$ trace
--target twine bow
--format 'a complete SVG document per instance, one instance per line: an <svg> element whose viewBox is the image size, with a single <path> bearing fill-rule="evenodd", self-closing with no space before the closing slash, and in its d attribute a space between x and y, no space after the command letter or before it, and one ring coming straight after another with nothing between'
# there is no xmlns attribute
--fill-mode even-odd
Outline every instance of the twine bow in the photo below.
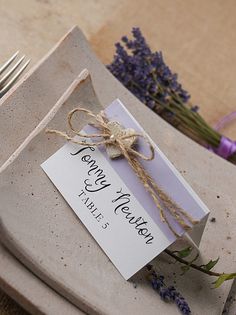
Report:
<svg viewBox="0 0 236 315"><path fill-rule="evenodd" d="M128 162L146 189L150 194L155 204L159 211L162 222L167 224L169 228L177 238L179 237L166 215L166 210L170 214L181 227L186 231L194 224L198 223L198 221L194 220L189 214L172 200L156 183L144 168L139 159L149 161L154 158L154 147L145 135L137 132L131 128L125 129L117 122L108 120L104 112L101 112L96 115L92 111L82 108L76 108L68 113L68 123L72 133L78 136L82 139L101 139L101 140L89 142L89 146L96 146L105 145L108 155L112 158L116 158L122 155ZM88 134L84 134L74 128L71 120L76 112L86 114L94 119L94 122L88 123L92 126L97 129L100 133ZM150 149L150 156L147 156L139 152L135 149L133 147L138 138L143 138ZM47 133L59 135L67 140L80 145L86 146L88 143L78 140L64 132L57 130L47 130Z"/></svg>

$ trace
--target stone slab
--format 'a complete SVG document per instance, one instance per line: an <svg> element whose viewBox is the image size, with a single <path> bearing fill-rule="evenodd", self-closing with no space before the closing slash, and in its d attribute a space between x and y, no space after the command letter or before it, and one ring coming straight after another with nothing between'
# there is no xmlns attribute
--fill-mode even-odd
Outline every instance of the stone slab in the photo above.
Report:
<svg viewBox="0 0 236 315"><path fill-rule="evenodd" d="M33 314L56 314L60 311L66 314L84 314L78 309L49 287L33 274L14 257L5 247L0 244L0 288L6 292L28 311ZM60 86L60 76L54 80L54 87L58 86L58 89L54 88L55 93L52 99L52 103L46 102L39 107L37 102L31 102L30 117L31 124L29 129L29 124L22 123L18 116L18 110L20 110L25 114L29 113L24 102L19 109L19 105L12 102L12 95L18 86L22 85L29 76L33 78L36 73L37 80L41 81L41 74L45 73L39 69L45 70L44 66L51 57L54 61L55 72L58 66L57 59L57 47L60 46L62 52L63 46L69 38L66 35L53 49L20 80L14 88L10 90L6 96L0 100L0 114L1 120L0 129L2 134L7 133L7 141L0 136L1 149L0 160L0 165L2 165L12 152L16 150L29 134L32 130L40 121L54 103L61 95L61 89L67 88L67 85ZM9 130L12 125L20 126L20 132L13 133ZM13 114L6 119L6 112L10 112ZM68 81L64 84L67 84L72 81ZM72 75L71 80L75 78ZM45 78L42 79L46 82Z"/></svg>
<svg viewBox="0 0 236 315"><path fill-rule="evenodd" d="M61 196L56 191L52 194L52 184L41 174L38 165L64 143L58 139L48 140L43 130L30 142L13 162L1 175L0 180L1 191L0 196L3 201L0 208L2 226L1 233L2 240L9 249L41 278L73 303L92 313L116 314L125 313L133 313L142 314L148 310L149 314L154 314L158 311L164 314L176 314L176 309L160 302L153 291L141 279L144 275L144 271L139 273L129 282L124 281L85 229L73 215ZM233 166L197 145L167 124L146 108L120 85L108 72L89 49L87 43L79 30L75 28L71 33L73 45L68 47L67 53L63 56L62 61L66 60L77 74L86 66L91 73L96 93L103 106L108 105L114 98L119 97L174 164L182 173L212 211L212 215L216 218L216 224L208 223L201 245L201 253L202 259L212 258L216 255L224 256L217 268L233 271L235 266L231 263L235 260L234 253L229 253L235 237L234 225L235 221L234 205L235 201L234 190L236 178L236 172ZM195 272L189 273L188 283L192 283L191 288L186 285L186 281L177 273L176 280L181 291L188 298L193 310L193 314L202 314L203 307L206 314L221 314L224 302L230 288L230 281L216 291L210 289L211 280ZM65 128L66 113L74 102L64 104L49 124L50 127ZM85 87L81 88L78 96L87 101L85 105L93 104L96 110L101 108L87 92ZM160 257L155 262L166 273L173 271L173 265L164 268L164 258ZM29 191L30 187L34 189L33 196ZM226 240L230 233L231 240ZM137 288L132 282L138 283ZM37 184L40 179L41 186ZM25 161L30 162L26 166ZM31 90L32 95L36 92Z"/></svg>

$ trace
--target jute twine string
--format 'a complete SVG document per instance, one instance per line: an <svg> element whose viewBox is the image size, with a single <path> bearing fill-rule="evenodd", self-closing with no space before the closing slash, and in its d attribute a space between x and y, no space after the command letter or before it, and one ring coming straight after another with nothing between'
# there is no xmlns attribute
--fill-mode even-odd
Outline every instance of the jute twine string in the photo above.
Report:
<svg viewBox="0 0 236 315"><path fill-rule="evenodd" d="M169 228L176 237L180 237L175 230L166 215L166 210L170 214L181 227L186 231L190 229L192 225L198 223L198 221L194 220L189 214L172 200L157 184L144 168L140 161L140 159L147 161L153 160L155 152L153 146L144 134L134 132L127 134L114 135L109 127L109 121L103 111L98 114L94 114L92 111L82 108L76 108L68 113L68 122L71 132L83 139L102 139L99 141L93 141L88 143L78 140L64 132L57 130L46 130L47 133L59 135L67 140L80 145L87 146L94 146L96 147L102 145L108 146L110 145L118 147L123 157L125 157L127 161L144 186L147 191L151 196L155 204L159 211L162 222L166 223ZM75 129L72 123L72 119L75 113L84 113L95 120L89 124L99 131L99 133L89 134L83 134L78 130ZM132 137L143 138L150 149L150 156L145 155L132 148L125 140Z"/></svg>

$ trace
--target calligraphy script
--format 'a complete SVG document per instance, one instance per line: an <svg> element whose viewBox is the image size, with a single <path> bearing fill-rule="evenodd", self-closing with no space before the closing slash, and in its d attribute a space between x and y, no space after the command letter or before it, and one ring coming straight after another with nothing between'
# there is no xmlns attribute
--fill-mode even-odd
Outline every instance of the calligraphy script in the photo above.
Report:
<svg viewBox="0 0 236 315"><path fill-rule="evenodd" d="M85 163L86 166L87 164L88 169L87 173L89 177L89 178L85 179L84 182L85 186L85 190L89 192L97 192L110 186L112 184L108 183L108 182L106 178L106 174L104 174L104 170L98 166L96 161L89 153L94 151L97 150L93 147L91 146L87 146L80 149L77 152L73 153L69 153L73 156L79 155L79 154L83 153L81 157L81 161Z"/></svg>
<svg viewBox="0 0 236 315"><path fill-rule="evenodd" d="M123 214L125 218L130 225L134 226L134 229L137 230L138 235L144 237L146 244L152 244L153 239L154 239L153 235L149 232L148 226L148 222L142 217L141 216L137 217L135 215L130 208L129 205L131 201L131 195L128 193L123 193L121 188L116 192L117 194L119 196L112 200L112 201L116 206L114 210L115 215L116 214L117 216L119 212Z"/></svg>

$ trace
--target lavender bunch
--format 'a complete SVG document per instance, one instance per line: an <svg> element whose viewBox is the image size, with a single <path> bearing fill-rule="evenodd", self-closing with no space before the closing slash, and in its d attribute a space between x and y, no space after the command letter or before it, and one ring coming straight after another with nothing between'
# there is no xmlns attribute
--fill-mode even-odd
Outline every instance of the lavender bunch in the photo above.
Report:
<svg viewBox="0 0 236 315"><path fill-rule="evenodd" d="M164 281L164 276L160 275L158 275L151 265L147 265L147 268L149 272L149 278L151 282L153 288L160 296L163 301L168 302L174 302L177 306L183 315L190 315L191 313L190 307L182 295L178 292L174 286L171 286L167 287Z"/></svg>
<svg viewBox="0 0 236 315"><path fill-rule="evenodd" d="M132 28L133 39L129 39L125 36L121 38L121 43L116 43L116 53L111 64L106 66L116 78L142 102L163 118L192 139L216 152L220 146L222 137L221 134L208 125L198 112L198 106L191 104L189 94L178 81L177 73L173 73L164 61L162 52L152 52L141 32L139 28ZM233 154L227 159L236 164L236 154Z"/></svg>

